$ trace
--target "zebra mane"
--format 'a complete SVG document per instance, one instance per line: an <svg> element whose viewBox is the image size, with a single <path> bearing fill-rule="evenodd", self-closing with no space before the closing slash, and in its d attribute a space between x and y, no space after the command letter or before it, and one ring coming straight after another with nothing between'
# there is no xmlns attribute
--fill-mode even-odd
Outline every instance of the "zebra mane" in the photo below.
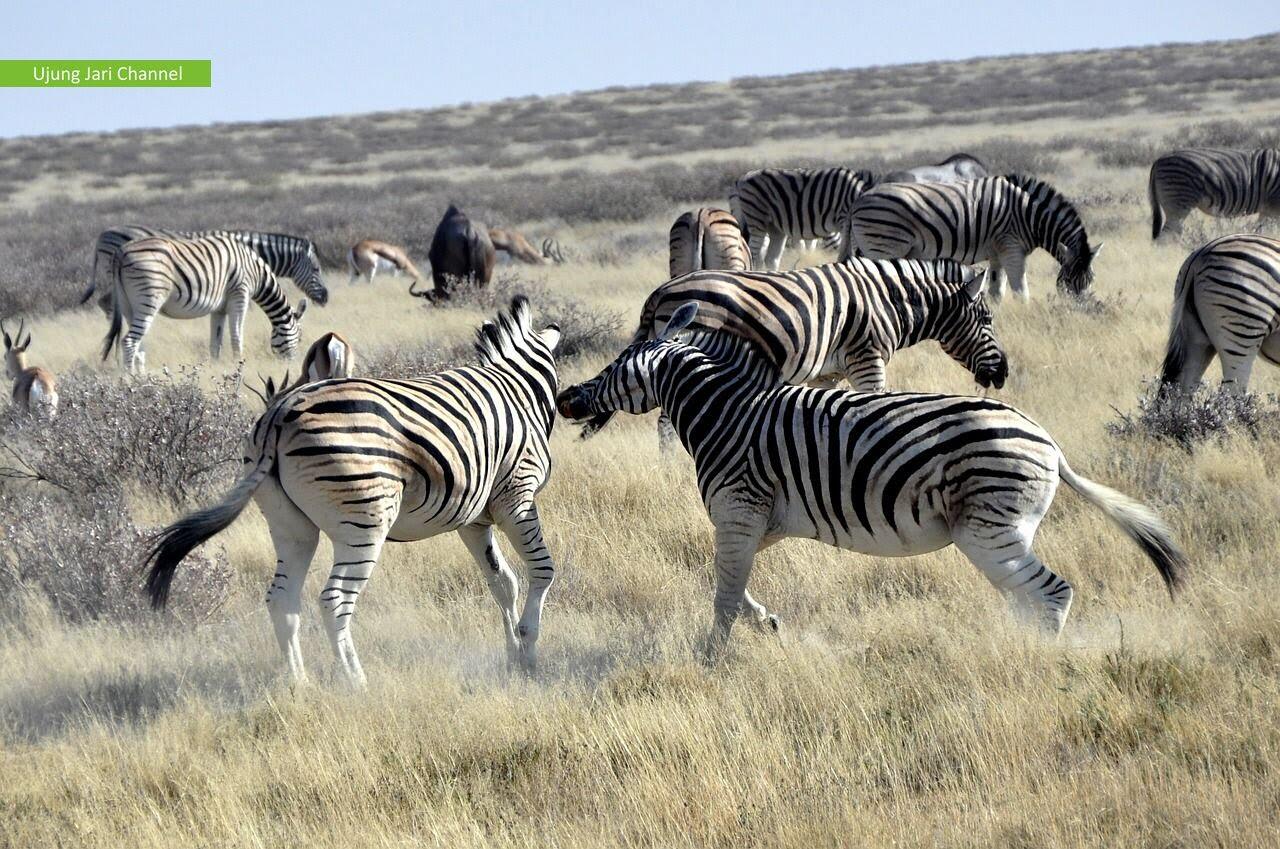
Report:
<svg viewBox="0 0 1280 849"><path fill-rule="evenodd" d="M1083 222L1077 209L1062 193L1045 181L1038 178L1018 173L1005 174L1003 178L1017 186L1029 195L1035 204L1057 211L1066 221L1066 246L1078 255L1085 252L1081 249L1087 248L1087 236Z"/></svg>
<svg viewBox="0 0 1280 849"><path fill-rule="evenodd" d="M528 338L531 332L531 317L528 299L523 295L518 295L513 298L509 309L500 313L492 320L484 322L476 331L475 349L481 365L495 365L509 361L528 347Z"/></svg>

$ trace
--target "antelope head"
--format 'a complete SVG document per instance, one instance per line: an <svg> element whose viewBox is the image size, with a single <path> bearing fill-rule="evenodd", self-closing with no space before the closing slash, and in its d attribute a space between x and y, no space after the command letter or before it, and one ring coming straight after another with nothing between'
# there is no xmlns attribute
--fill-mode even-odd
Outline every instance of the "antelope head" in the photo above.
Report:
<svg viewBox="0 0 1280 849"><path fill-rule="evenodd" d="M22 319L16 336L12 338L0 319L0 333L2 333L5 347L5 357L7 370L10 377L17 378L25 368L25 354L31 343L31 335L28 331L24 343L23 336L25 325L25 319Z"/></svg>

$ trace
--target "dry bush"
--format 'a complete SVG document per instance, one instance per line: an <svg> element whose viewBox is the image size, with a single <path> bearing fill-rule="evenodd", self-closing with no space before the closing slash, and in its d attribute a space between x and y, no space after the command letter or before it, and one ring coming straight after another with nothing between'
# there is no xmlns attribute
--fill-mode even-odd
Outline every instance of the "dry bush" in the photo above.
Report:
<svg viewBox="0 0 1280 849"><path fill-rule="evenodd" d="M147 546L148 533L134 524L126 504L115 496L97 494L69 496L34 485L11 487L0 490L0 532L3 536L0 559L0 617L9 622L21 619L31 595L35 594L65 621L76 623L99 619L132 622L147 610L138 567ZM182 621L205 619L219 609L229 591L233 575L224 555L205 548L187 557L180 572L170 616Z"/></svg>
<svg viewBox="0 0 1280 849"><path fill-rule="evenodd" d="M1280 398L1249 393L1235 395L1222 388L1212 389L1202 386L1189 396L1172 387L1162 388L1154 384L1139 398L1137 414L1129 414L1117 411L1118 420L1107 424L1107 431L1121 438L1148 438L1173 442L1188 450L1211 440L1222 440L1242 434L1254 439L1274 439L1280 436Z"/></svg>
<svg viewBox="0 0 1280 849"><path fill-rule="evenodd" d="M91 371L74 372L59 378L60 404L58 417L46 425L33 428L25 418L12 416L0 435L8 476L37 479L76 496L122 495L135 488L158 497L184 504L221 489L239 469L240 446L252 420L237 399L240 374L219 377L211 394L202 390L199 367L190 367L171 375L162 373L125 380Z"/></svg>

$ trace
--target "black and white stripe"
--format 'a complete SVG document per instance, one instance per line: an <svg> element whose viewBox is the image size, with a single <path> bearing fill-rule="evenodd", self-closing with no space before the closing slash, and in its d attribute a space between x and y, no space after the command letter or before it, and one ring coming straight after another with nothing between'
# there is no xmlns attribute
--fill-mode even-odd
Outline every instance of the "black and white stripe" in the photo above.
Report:
<svg viewBox="0 0 1280 849"><path fill-rule="evenodd" d="M1153 239L1158 239L1164 231L1179 233L1187 215L1195 208L1214 216L1240 216L1259 213L1265 216L1280 215L1280 149L1231 150L1204 148L1177 150L1163 155L1153 163L1149 178L1149 195L1153 219Z"/></svg>
<svg viewBox="0 0 1280 849"><path fill-rule="evenodd" d="M109 273L116 254L123 246L136 239L147 238L192 239L216 235L228 235L242 242L255 251L258 255L277 276L290 278L310 299L322 306L327 303L328 293L321 276L321 269L316 246L308 239L293 235L243 230L172 231L135 225L130 225L104 230L97 239L89 286L79 301L83 304L98 290L100 268ZM98 303L105 312L110 312L110 287L106 286Z"/></svg>
<svg viewBox="0 0 1280 849"><path fill-rule="evenodd" d="M721 334L711 353L673 339L676 332L692 324L697 307L690 304L673 317L659 339L632 344L597 376L560 394L560 413L575 420L615 412L644 413L658 406L670 416L679 438L694 459L701 496L715 528L716 594L712 648L722 645L744 604L765 628L777 623L745 590L757 550L786 537L809 538L875 556L911 556L955 544L994 585L1035 611L1053 633L1061 630L1072 602L1073 588L1035 556L1031 542L1061 479L1108 515L1148 553L1172 593L1183 583L1186 563L1166 527L1147 507L1074 473L1053 438L1024 414L998 401L974 397L907 393L870 394L806 387L780 386L776 370L745 341Z"/></svg>
<svg viewBox="0 0 1280 849"><path fill-rule="evenodd" d="M753 268L777 271L788 238L802 241L822 239L830 246L836 246L844 229L843 224L853 203L874 184L874 176L869 172L834 167L822 169L766 169L749 172L735 183L730 198L733 215L739 221L751 247Z"/></svg>
<svg viewBox="0 0 1280 849"><path fill-rule="evenodd" d="M1221 363L1223 387L1238 395L1246 391L1254 363L1259 355L1268 362L1280 364L1280 241L1256 235L1241 234L1217 238L1191 253L1180 269L1176 283L1169 338L1162 373L1162 385L1177 385L1183 392L1194 390L1216 353Z"/></svg>
<svg viewBox="0 0 1280 849"><path fill-rule="evenodd" d="M847 256L851 250L868 257L885 258L949 259L966 263L989 261L991 266L988 288L994 298L1002 298L1006 274L1015 292L1025 299L1028 295L1025 273L1026 256L1038 247L1048 251L1059 262L1058 289L1078 294L1086 290L1093 280L1092 261L1103 246L1090 247L1083 222L1074 206L1049 184L1032 177L1009 175L959 183L884 184L863 195L853 206L848 219L848 237L841 251Z"/></svg>
<svg viewBox="0 0 1280 849"><path fill-rule="evenodd" d="M292 357L299 342L299 321L308 304L305 297L293 311L274 274L247 244L226 234L192 239L141 238L124 245L113 258L114 287L111 328L102 347L104 361L119 340L125 369L132 371L146 366L141 342L158 314L182 320L211 316L211 356L218 358L225 326L229 325L233 354L241 358L243 326L250 300L259 305L272 324L271 347L279 356Z"/></svg>
<svg viewBox="0 0 1280 849"><path fill-rule="evenodd" d="M534 331L527 301L517 297L510 310L478 330L478 365L447 370L422 380L342 379L302 385L274 399L247 439L245 476L220 504L179 521L160 533L149 556L148 588L155 606L164 606L176 566L193 547L227 527L253 497L268 521L277 559L266 601L292 677L305 677L298 635L302 589L321 531L332 541L334 563L318 599L333 648L348 678L358 685L366 680L351 635L352 616L386 541L411 542L456 529L480 568L500 608L509 660L533 668L544 600L554 578L554 566L544 542L535 497L551 473L548 440L555 417L556 369L552 353L560 335L555 325ZM497 543L493 527L502 529L529 570L529 589L522 614L516 619L518 584Z"/></svg>
<svg viewBox="0 0 1280 849"><path fill-rule="evenodd" d="M669 276L673 278L698 270L715 269L742 271L751 269L751 252L738 221L726 210L715 208L701 208L694 211L687 211L677 218L669 232Z"/></svg>

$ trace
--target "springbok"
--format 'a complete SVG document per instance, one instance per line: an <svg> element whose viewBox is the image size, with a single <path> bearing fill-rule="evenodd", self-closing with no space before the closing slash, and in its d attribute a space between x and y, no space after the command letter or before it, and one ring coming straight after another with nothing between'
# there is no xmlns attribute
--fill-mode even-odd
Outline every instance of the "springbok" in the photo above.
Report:
<svg viewBox="0 0 1280 849"><path fill-rule="evenodd" d="M490 228L488 234L496 250L506 252L513 259L526 264L541 265L549 262L562 263L566 260L558 244L553 238L545 238L542 243L540 252L528 241L524 235L512 229Z"/></svg>
<svg viewBox="0 0 1280 849"><path fill-rule="evenodd" d="M426 280L410 259L403 248L379 240L365 239L355 244L348 253L348 262L350 273L349 283L353 283L359 278L364 276L370 284L378 272L388 272L396 276L406 273L412 277L414 284Z"/></svg>
<svg viewBox="0 0 1280 849"><path fill-rule="evenodd" d="M59 400L54 375L48 370L42 367L27 365L26 353L32 342L29 330L23 342L25 320L22 320L15 339L11 337L0 320L0 332L3 336L7 374L13 381L12 398L14 405L26 413L34 411L47 415L51 418L55 416Z"/></svg>

